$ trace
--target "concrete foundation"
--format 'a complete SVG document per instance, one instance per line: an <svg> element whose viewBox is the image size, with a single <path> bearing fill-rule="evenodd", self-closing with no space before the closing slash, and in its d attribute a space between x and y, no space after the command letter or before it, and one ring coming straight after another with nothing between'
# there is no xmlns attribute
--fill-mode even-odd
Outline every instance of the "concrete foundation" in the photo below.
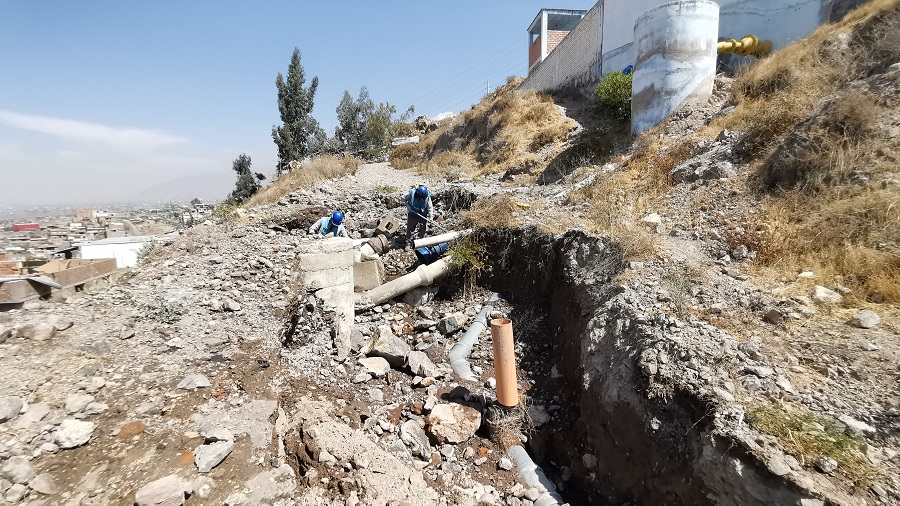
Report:
<svg viewBox="0 0 900 506"><path fill-rule="evenodd" d="M632 133L637 134L657 125L679 108L708 101L712 94L716 68L719 5L709 0L681 0L661 5L644 13L635 23L634 36L637 57L635 62L632 92Z"/></svg>
<svg viewBox="0 0 900 506"><path fill-rule="evenodd" d="M354 263L353 270L353 274L354 286L363 290L370 290L384 283L384 279L385 275L383 263L380 259L376 259L367 261Z"/></svg>
<svg viewBox="0 0 900 506"><path fill-rule="evenodd" d="M298 262L301 273L301 279L305 289L324 301L327 308L335 312L333 333L334 344L340 358L346 357L350 351L350 338L355 317L354 302L354 281L353 266L354 260L353 241L345 238L333 238L329 239L310 241L298 246Z"/></svg>

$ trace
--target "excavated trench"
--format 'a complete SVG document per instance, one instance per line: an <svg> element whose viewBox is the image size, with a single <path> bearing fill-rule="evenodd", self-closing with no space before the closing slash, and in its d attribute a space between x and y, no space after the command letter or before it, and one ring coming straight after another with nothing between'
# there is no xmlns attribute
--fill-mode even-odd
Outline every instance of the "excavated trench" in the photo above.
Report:
<svg viewBox="0 0 900 506"><path fill-rule="evenodd" d="M526 448L559 487L564 499L573 504L712 504L747 487L739 484L742 464L748 459L734 457L737 452L711 436L711 410L695 397L674 390L665 398L647 396L650 381L637 367L642 341L653 338L639 309L623 310L628 304L612 304L624 295L612 280L624 267L621 248L613 242L572 231L555 238L532 229L477 231L476 239L485 249L489 269L480 276L479 285L499 293L514 306L511 315L516 338L522 345L520 380L527 384L529 401L549 412L553 418L531 432ZM718 469L727 464L736 464L736 473ZM784 487L777 483L767 483L758 488L770 489ZM755 472L746 471L749 478L767 481ZM734 497L724 503L753 503Z"/></svg>

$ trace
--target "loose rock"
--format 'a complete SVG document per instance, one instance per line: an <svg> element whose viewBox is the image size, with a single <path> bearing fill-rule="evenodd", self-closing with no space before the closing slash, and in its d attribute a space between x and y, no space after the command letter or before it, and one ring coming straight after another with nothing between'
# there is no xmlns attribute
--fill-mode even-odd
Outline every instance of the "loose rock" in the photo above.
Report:
<svg viewBox="0 0 900 506"><path fill-rule="evenodd" d="M206 376L200 374L190 374L183 379L177 386L178 389L193 390L199 388L206 388L212 385L210 381Z"/></svg>
<svg viewBox="0 0 900 506"><path fill-rule="evenodd" d="M432 436L440 442L459 443L466 441L475 435L481 424L481 413L473 408L458 404L440 404L433 408L427 418L429 424L428 429Z"/></svg>
<svg viewBox="0 0 900 506"><path fill-rule="evenodd" d="M67 419L62 421L56 434L56 443L63 449L71 449L83 445L89 441L96 426L91 422L83 421L72 419Z"/></svg>
<svg viewBox="0 0 900 506"><path fill-rule="evenodd" d="M138 490L135 496L135 502L136 506L177 506L184 505L185 501L184 494L184 485L181 479L175 475L170 475L163 478L156 480L145 485Z"/></svg>
<svg viewBox="0 0 900 506"><path fill-rule="evenodd" d="M24 402L22 398L15 396L8 396L4 397L0 397L0 424L14 418L20 413L23 406L24 406Z"/></svg>
<svg viewBox="0 0 900 506"><path fill-rule="evenodd" d="M203 445L194 450L195 462L199 472L204 473L208 472L221 463L231 452L234 448L234 441L219 441L214 443Z"/></svg>
<svg viewBox="0 0 900 506"><path fill-rule="evenodd" d="M853 315L852 322L854 326L865 329L871 329L877 326L880 322L880 318L874 311L868 310L862 310Z"/></svg>

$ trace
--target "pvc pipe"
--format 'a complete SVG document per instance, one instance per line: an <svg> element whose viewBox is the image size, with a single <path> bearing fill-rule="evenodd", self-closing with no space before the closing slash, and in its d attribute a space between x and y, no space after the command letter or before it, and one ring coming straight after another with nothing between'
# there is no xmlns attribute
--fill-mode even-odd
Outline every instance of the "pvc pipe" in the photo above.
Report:
<svg viewBox="0 0 900 506"><path fill-rule="evenodd" d="M534 502L535 506L542 506L559 505L564 503L563 498L557 493L556 488L552 481L548 478L540 467L536 465L527 452L522 446L516 445L508 448L507 453L516 463L519 478L528 486L539 490L541 494Z"/></svg>
<svg viewBox="0 0 900 506"><path fill-rule="evenodd" d="M370 290L364 293L363 301L373 305L382 303L404 293L421 286L429 286L437 279L445 275L450 269L450 258L449 256L428 265L421 265L414 271Z"/></svg>
<svg viewBox="0 0 900 506"><path fill-rule="evenodd" d="M471 229L460 231L453 231L438 235L415 240L414 243L414 248L418 249L418 248L431 246L442 243L452 241L458 238L463 237L471 233Z"/></svg>
<svg viewBox="0 0 900 506"><path fill-rule="evenodd" d="M474 321L462 336L458 342L453 346L448 354L449 359L453 372L463 380L476 381L479 379L473 372L467 358L471 352L481 333L487 329L487 320L494 308L492 303L500 299L498 293L492 293L482 309L476 316Z"/></svg>
<svg viewBox="0 0 900 506"><path fill-rule="evenodd" d="M516 407L519 403L519 399L517 387L513 332L511 320L504 318L491 320L491 329L493 349L493 355L498 403L506 407Z"/></svg>

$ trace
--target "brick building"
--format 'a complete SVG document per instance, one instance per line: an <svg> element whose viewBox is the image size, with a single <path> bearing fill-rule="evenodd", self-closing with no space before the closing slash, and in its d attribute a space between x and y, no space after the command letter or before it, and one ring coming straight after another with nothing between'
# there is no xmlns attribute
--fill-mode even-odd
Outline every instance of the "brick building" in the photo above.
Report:
<svg viewBox="0 0 900 506"><path fill-rule="evenodd" d="M528 30L529 60L528 66L529 72L536 66L543 61L578 24L588 11L582 10L560 9L542 9L537 15Z"/></svg>

